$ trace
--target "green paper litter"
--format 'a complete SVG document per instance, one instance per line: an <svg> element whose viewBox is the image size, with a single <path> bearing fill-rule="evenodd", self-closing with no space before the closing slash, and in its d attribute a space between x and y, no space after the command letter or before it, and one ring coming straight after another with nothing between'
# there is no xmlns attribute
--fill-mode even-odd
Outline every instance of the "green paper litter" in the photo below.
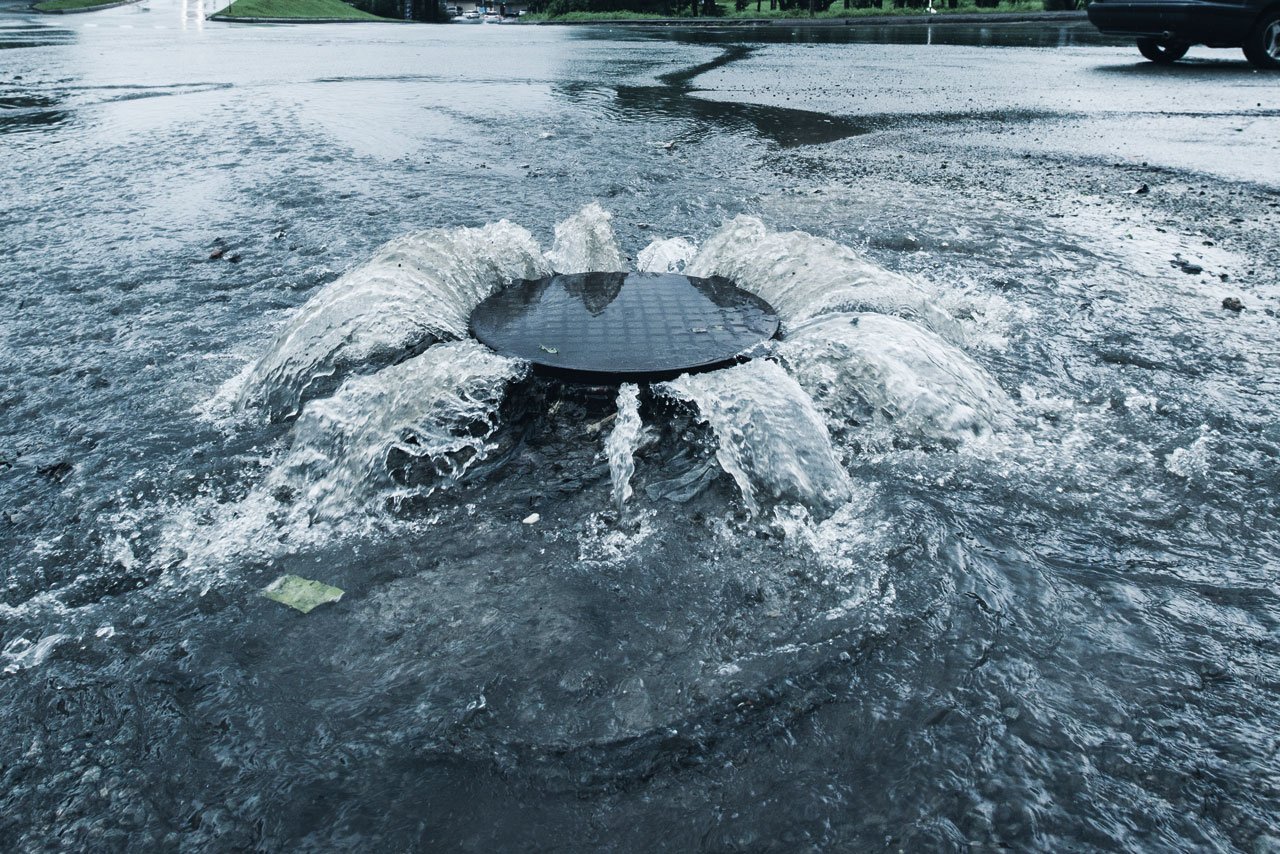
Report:
<svg viewBox="0 0 1280 854"><path fill-rule="evenodd" d="M303 613L308 613L319 605L340 600L345 592L341 589L316 581L289 574L278 578L261 592L265 597L289 606Z"/></svg>

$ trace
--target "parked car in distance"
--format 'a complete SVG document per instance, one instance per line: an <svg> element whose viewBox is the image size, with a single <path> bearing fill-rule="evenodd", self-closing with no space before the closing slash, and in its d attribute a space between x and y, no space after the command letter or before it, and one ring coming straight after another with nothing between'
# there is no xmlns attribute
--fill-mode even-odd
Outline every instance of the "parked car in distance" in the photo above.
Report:
<svg viewBox="0 0 1280 854"><path fill-rule="evenodd" d="M1103 34L1133 37L1142 55L1153 62L1166 64L1182 59L1191 45L1200 44L1216 48L1242 48L1247 59L1257 68L1280 69L1280 0L1109 0L1093 0L1088 7L1088 18Z"/></svg>

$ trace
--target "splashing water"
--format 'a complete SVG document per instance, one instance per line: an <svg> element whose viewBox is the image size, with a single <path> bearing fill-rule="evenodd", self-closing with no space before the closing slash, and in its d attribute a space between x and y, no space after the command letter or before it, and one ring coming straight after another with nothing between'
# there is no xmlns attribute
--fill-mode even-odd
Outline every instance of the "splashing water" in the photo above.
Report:
<svg viewBox="0 0 1280 854"><path fill-rule="evenodd" d="M68 634L58 633L46 636L35 642L20 636L8 642L0 652L0 661L5 665L1 671L5 675L15 674L23 670L39 666L63 643L72 639Z"/></svg>
<svg viewBox="0 0 1280 854"><path fill-rule="evenodd" d="M375 511L386 503L426 496L456 480L490 454L506 389L528 371L525 363L501 357L467 337L470 311L484 298L510 280L546 275L555 263L588 269L620 268L624 259L609 225L610 216L595 204L556 226L557 244L546 256L528 231L505 221L480 227L425 231L389 242L370 260L321 291L295 314L260 361L227 382L207 408L220 412L225 399L238 393L239 408L262 404L277 419L299 413L290 450L244 498L230 504L212 498L173 508L156 551L162 564L185 567L170 582L186 585L204 576L195 570L222 566L252 554L262 559L308 544L315 548L335 536L368 534L382 517ZM357 370L363 371L337 387L340 378Z"/></svg>
<svg viewBox="0 0 1280 854"><path fill-rule="evenodd" d="M429 495L456 482L474 465L490 456L500 422L498 412L510 384L527 374L527 364L495 354L472 340L439 344L425 353L375 374L350 378L332 398L310 402L296 422L292 446L242 499L227 503L212 495L174 507L163 527L154 560L157 566L172 567L162 584L179 589L208 585L218 572L247 560L268 561L295 551L320 548L337 539L366 536L395 525L395 519L377 511L389 504Z"/></svg>
<svg viewBox="0 0 1280 854"><path fill-rule="evenodd" d="M333 282L305 304L277 335L266 355L254 367L241 394L241 406L264 404L273 419L296 416L303 402L331 390L343 375L355 369L375 367L400 361L439 340L466 338L470 312L480 301L510 279L538 277L550 272L531 233L504 220L481 228L437 229L401 237L383 246L371 260Z"/></svg>
<svg viewBox="0 0 1280 854"><path fill-rule="evenodd" d="M634 455L642 436L643 426L639 412L639 390L635 384L625 383L620 387L617 399L617 415L614 427L606 441L606 450L609 463L613 500L620 514L626 501L633 493L630 481L635 469Z"/></svg>
<svg viewBox="0 0 1280 854"><path fill-rule="evenodd" d="M685 269L686 275L702 277L723 276L768 301L789 324L834 311L870 311L916 318L939 333L960 336L960 331L952 317L932 303L922 286L907 277L890 272L864 259L848 247L798 231L783 233L769 231L760 219L738 215L710 237Z"/></svg>
<svg viewBox="0 0 1280 854"><path fill-rule="evenodd" d="M385 245L372 260L330 285L300 310L245 380L242 402L264 402L275 417L288 416L347 372L392 364L379 373L350 378L330 400L310 400L299 420L292 449L263 488L301 497L310 518L334 516L389 488L384 498L427 494L487 454L503 392L526 368L469 342L427 348L437 340L466 337L470 310L504 282L551 272L621 271L628 267L606 211L594 202L556 226L554 247L543 254L528 231L505 221L475 229L436 230L408 236ZM947 442L992 431L1007 421L1008 402L1001 390L964 354L917 324L880 314L825 314L852 306L905 314L940 329L955 325L914 281L874 266L846 247L800 232L770 232L759 219L739 216L714 233L702 249L686 238L655 239L639 254L637 267L646 271L728 276L772 303L788 320L793 334L776 353L794 379L776 364L761 362L706 376L680 378L665 386L667 393L694 404L718 438L717 462L734 478L753 514L760 495L829 508L848 499L849 485L819 411L835 424L889 422L898 433ZM620 511L632 493L633 455L642 435L636 386L623 386L618 396L618 420L607 442L614 502Z"/></svg>
<svg viewBox="0 0 1280 854"><path fill-rule="evenodd" d="M545 254L546 262L554 272L565 274L596 272L625 272L628 268L627 259L621 251L610 223L612 216L597 203L590 203L577 214L556 226L553 248Z"/></svg>
<svg viewBox="0 0 1280 854"><path fill-rule="evenodd" d="M475 229L434 230L391 241L368 262L327 287L299 311L245 380L241 402L263 402L276 418L301 412L291 450L260 487L268 495L291 495L309 519L336 517L379 496L382 500L426 495L488 455L504 392L527 368L469 341L429 346L440 340L466 337L469 312L506 281L557 272L626 270L609 213L594 202L555 227L555 245L543 254L528 231L505 221ZM944 442L989 432L1007 421L1007 398L976 364L935 334L911 322L878 314L824 315L851 305L901 313L942 328L952 323L912 280L880 269L845 247L801 232L771 233L758 218L738 217L719 229L701 250L685 237L653 240L639 255L637 267L646 271L728 276L773 303L790 321L793 336L776 353L794 379L775 363L758 362L710 375L682 377L663 387L668 394L695 405L718 439L717 462L734 479L753 514L761 496L829 509L849 499L850 486L823 422L889 422L898 432ZM614 503L620 511L632 494L635 450L642 438L638 388L626 384L619 391L617 421L606 443ZM305 402L350 371L388 365L381 372L349 378L331 399Z"/></svg>
<svg viewBox="0 0 1280 854"><path fill-rule="evenodd" d="M833 507L849 499L851 485L834 452L826 426L807 394L781 367L771 362L759 360L723 370L697 375L685 375L657 387L671 396L694 404L719 441L716 457L722 468L735 480L751 513L759 512L757 496L762 493L772 498L799 501L815 507Z"/></svg>
<svg viewBox="0 0 1280 854"><path fill-rule="evenodd" d="M641 272L666 273L682 273L697 253L697 246L684 238L677 237L668 239L655 239L638 254L636 261L637 270Z"/></svg>
<svg viewBox="0 0 1280 854"><path fill-rule="evenodd" d="M992 378L966 354L933 333L909 321L877 314L839 314L822 317L800 326L777 348L776 355L829 419L836 423L888 423L897 434L951 444L1009 426L1011 402Z"/></svg>
<svg viewBox="0 0 1280 854"><path fill-rule="evenodd" d="M421 355L373 375L350 379L332 398L308 404L298 421L292 450L274 477L281 485L302 489L315 516L337 515L366 501L377 488L392 488L392 497L424 496L461 475L491 450L488 441L499 427L498 410L508 386L527 372L527 364L495 354L476 342L464 341L438 345Z"/></svg>

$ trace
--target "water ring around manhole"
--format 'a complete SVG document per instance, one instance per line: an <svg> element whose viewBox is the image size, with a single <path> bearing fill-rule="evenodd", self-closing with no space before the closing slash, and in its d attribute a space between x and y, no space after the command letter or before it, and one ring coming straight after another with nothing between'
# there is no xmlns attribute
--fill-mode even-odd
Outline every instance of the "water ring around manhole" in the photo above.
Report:
<svg viewBox="0 0 1280 854"><path fill-rule="evenodd" d="M530 361L540 371L576 381L602 383L655 381L732 364L753 347L771 339L778 332L779 318L767 302L722 278L697 278L674 274L642 273L586 273L554 275L543 279L518 281L487 298L474 309L469 320L473 336L496 352Z"/></svg>

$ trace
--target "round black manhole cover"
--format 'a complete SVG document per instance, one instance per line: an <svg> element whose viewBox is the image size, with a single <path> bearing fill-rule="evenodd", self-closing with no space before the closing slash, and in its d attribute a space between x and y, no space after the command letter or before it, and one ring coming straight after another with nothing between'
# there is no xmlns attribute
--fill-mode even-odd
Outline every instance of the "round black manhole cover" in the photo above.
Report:
<svg viewBox="0 0 1280 854"><path fill-rule="evenodd" d="M528 360L536 366L575 379L598 382L643 381L664 379L688 372L715 368L731 362L746 350L775 336L779 325L777 315L765 301L720 278L705 279L673 274L639 273L585 273L520 281L480 302L469 318L474 337L499 353Z"/></svg>

